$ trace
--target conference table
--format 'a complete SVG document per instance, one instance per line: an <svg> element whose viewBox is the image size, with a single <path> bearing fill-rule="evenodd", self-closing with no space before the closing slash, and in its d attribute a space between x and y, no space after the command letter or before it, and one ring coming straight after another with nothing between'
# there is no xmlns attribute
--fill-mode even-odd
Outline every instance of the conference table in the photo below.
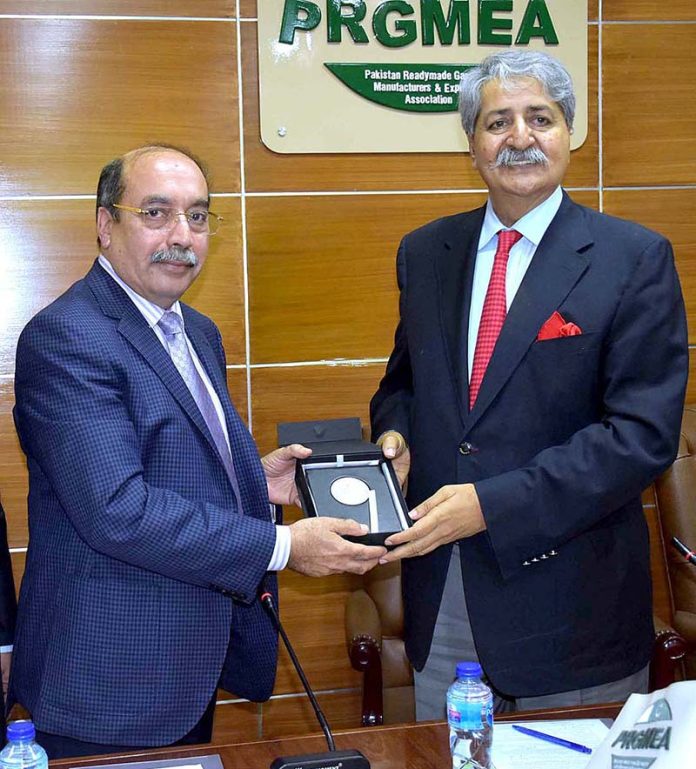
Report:
<svg viewBox="0 0 696 769"><path fill-rule="evenodd" d="M451 765L448 743L447 726L445 721L391 726L369 727L335 733L336 749L359 749L368 759L372 769L445 769ZM135 753L52 761L50 767L80 767L139 761L186 758L214 754L220 755L224 769L267 769L276 757L326 751L326 743L322 733L305 736L232 744L210 744L192 747L156 749ZM578 718L615 718L621 709L619 703L518 713L502 714L496 717L496 723Z"/></svg>

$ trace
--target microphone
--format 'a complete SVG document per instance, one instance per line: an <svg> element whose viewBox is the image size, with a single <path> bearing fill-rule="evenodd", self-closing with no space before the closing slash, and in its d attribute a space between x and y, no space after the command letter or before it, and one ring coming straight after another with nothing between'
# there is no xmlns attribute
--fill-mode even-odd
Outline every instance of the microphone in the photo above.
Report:
<svg viewBox="0 0 696 769"><path fill-rule="evenodd" d="M672 541L673 546L683 555L685 559L691 563L691 564L696 565L696 551L690 549L680 541L677 537L673 536Z"/></svg>
<svg viewBox="0 0 696 769"><path fill-rule="evenodd" d="M292 661L294 667L298 674L324 734L329 748L328 752L293 756L286 756L277 758L270 764L270 769L335 769L339 766L343 769L371 769L368 759L358 750L336 750L332 733L325 716L308 681L275 609L273 598L270 592L263 592L260 596L260 601L270 616L275 627L281 636Z"/></svg>

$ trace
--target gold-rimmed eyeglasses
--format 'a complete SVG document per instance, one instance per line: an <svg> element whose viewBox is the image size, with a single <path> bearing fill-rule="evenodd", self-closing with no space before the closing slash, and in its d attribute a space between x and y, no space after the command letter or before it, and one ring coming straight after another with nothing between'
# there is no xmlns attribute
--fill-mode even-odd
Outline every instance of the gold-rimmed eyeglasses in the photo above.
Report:
<svg viewBox="0 0 696 769"><path fill-rule="evenodd" d="M193 208L186 211L178 211L174 208L160 205L154 205L143 208L134 207L117 204L113 204L114 208L138 215L144 226L150 229L169 229L173 227L180 216L184 216L191 231L198 233L205 233L212 235L217 233L223 221L222 217L204 208Z"/></svg>

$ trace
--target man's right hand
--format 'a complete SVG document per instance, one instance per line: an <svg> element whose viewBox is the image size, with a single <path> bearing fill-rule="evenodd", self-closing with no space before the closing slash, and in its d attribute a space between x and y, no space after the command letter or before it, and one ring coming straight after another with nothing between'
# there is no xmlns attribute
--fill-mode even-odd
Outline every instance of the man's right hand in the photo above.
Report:
<svg viewBox="0 0 696 769"><path fill-rule="evenodd" d="M377 441L377 445L381 447L383 455L391 461L404 494L406 491L408 476L410 469L410 452L406 441L402 435L397 431L389 430L382 434Z"/></svg>
<svg viewBox="0 0 696 769"><path fill-rule="evenodd" d="M387 552L383 546L368 546L346 541L342 535L361 536L368 532L367 527L350 519L340 519L328 517L305 518L290 525L291 545L288 567L304 575L317 577L346 572L363 574L372 569Z"/></svg>

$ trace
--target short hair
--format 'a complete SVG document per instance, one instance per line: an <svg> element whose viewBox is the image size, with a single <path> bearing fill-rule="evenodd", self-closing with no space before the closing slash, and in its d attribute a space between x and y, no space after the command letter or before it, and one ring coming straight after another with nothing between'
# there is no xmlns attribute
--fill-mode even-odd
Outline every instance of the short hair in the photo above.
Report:
<svg viewBox="0 0 696 769"><path fill-rule="evenodd" d="M121 201L126 187L128 166L144 155L167 151L173 151L185 156L194 162L200 170L209 189L210 186L208 172L205 165L199 158L186 148L164 143L158 143L137 148L116 158L104 166L100 174L97 190L96 203L96 213L102 207L106 208L115 220L119 222L119 211L113 205Z"/></svg>
<svg viewBox="0 0 696 769"><path fill-rule="evenodd" d="M524 78L533 78L539 82L550 99L558 104L563 114L567 127L572 130L575 113L576 101L572 80L566 68L555 58L543 52L514 49L489 55L477 66L465 71L461 76L459 92L459 110L462 126L468 136L472 136L480 113L482 88L489 82L495 80L501 82L504 86Z"/></svg>

